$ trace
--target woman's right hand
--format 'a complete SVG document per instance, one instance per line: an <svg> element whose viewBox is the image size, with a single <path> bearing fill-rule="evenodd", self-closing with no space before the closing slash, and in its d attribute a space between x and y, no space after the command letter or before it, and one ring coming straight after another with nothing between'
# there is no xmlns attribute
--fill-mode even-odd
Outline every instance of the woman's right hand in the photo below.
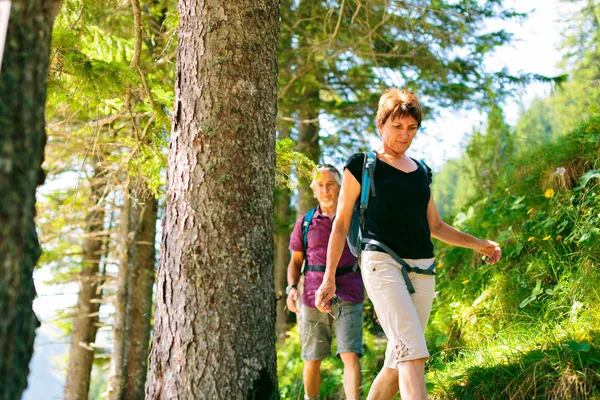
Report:
<svg viewBox="0 0 600 400"><path fill-rule="evenodd" d="M480 240L479 245L474 249L478 252L488 257L486 261L487 264L493 264L499 261L501 257L502 252L499 244L493 241L483 239L485 240Z"/></svg>
<svg viewBox="0 0 600 400"><path fill-rule="evenodd" d="M324 279L320 286L317 290L315 294L315 306L323 313L331 311L330 305L330 301L335 294L336 287L335 284L335 279Z"/></svg>
<svg viewBox="0 0 600 400"><path fill-rule="evenodd" d="M289 310L295 313L298 313L298 310L296 306L296 303L298 299L298 292L297 288L292 288L289 292L288 296L287 294L286 304Z"/></svg>

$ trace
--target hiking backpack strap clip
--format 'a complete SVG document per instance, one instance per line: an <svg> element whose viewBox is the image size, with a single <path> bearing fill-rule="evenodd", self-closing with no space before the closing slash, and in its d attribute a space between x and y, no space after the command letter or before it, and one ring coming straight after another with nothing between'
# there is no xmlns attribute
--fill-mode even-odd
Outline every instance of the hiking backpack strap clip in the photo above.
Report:
<svg viewBox="0 0 600 400"><path fill-rule="evenodd" d="M301 229L302 237L302 244L303 248L304 256L301 272L304 275L306 272L306 263L308 243L308 233L310 224L316 211L316 207L307 212L304 217L302 223Z"/></svg>
<svg viewBox="0 0 600 400"><path fill-rule="evenodd" d="M435 269L436 265L435 262L429 267L427 269L423 269L416 267L411 266L399 256L391 249L383 243L379 241L372 239L368 239L364 238L366 239L362 239L362 243L375 245L383 250L402 266L402 274L406 284L409 293L414 294L415 290L413 285L409 277L408 272L414 272L419 274L430 275L435 275Z"/></svg>

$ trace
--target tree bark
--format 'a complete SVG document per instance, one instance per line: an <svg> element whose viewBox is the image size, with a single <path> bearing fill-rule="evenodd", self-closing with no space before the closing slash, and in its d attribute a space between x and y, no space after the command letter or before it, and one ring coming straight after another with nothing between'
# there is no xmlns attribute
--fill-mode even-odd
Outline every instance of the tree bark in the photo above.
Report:
<svg viewBox="0 0 600 400"><path fill-rule="evenodd" d="M276 0L251 1L190 0L181 2L174 116L168 167L166 203L158 278L154 333L146 392L147 399L264 399L277 398L275 339L275 303L273 268L273 196L275 156L276 79L277 74L278 4Z"/></svg>
<svg viewBox="0 0 600 400"><path fill-rule="evenodd" d="M91 371L94 358L94 350L92 345L95 341L97 331L98 313L100 304L97 300L101 297L99 288L100 278L99 268L103 251L102 246L102 237L96 234L104 229L105 207L103 203L103 197L105 185L100 167L96 164L94 168L94 175L90 181L89 213L86 218L86 233L83 242L81 269L78 278L79 289L72 329L70 350L65 389L65 400L88 399Z"/></svg>
<svg viewBox="0 0 600 400"><path fill-rule="evenodd" d="M113 331L113 353L111 359L111 375L109 383L108 398L112 400L131 399L144 399L144 391L150 334L152 298L155 269L155 241L158 204L153 194L140 178L130 177L131 181L124 196L124 201L121 219L121 242L122 254L119 268L117 298Z"/></svg>
<svg viewBox="0 0 600 400"><path fill-rule="evenodd" d="M155 243L158 203L153 193L146 187L144 182L134 178L131 185L130 218L130 224L132 235L132 241L129 247L129 284L127 310L127 334L125 360L126 359L123 400L143 400L145 395L145 387L151 324L152 300L153 286L155 279Z"/></svg>
<svg viewBox="0 0 600 400"><path fill-rule="evenodd" d="M130 236L131 230L130 225L131 203L128 185L123 192L123 203L121 209L121 214L119 220L119 268L117 276L117 291L115 305L114 322L112 328L112 335L113 345L111 357L110 376L108 386L108 398L111 400L121 399L123 394L125 374L125 367L126 363L125 359L127 331L127 312L128 292L130 285L130 261L129 256Z"/></svg>
<svg viewBox="0 0 600 400"><path fill-rule="evenodd" d="M40 326L32 308L35 291L32 274L41 252L34 224L36 187L44 181L44 174L41 168L46 140L44 113L45 107L47 74L52 26L60 5L58 1L13 0L0 76L0 200L0 332L0 399L19 399L26 386L36 327Z"/></svg>

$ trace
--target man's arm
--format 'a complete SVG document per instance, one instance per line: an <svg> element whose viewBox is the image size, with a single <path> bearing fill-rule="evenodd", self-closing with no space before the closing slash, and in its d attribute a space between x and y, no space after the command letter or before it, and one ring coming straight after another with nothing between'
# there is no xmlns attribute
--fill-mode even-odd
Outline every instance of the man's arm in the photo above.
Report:
<svg viewBox="0 0 600 400"><path fill-rule="evenodd" d="M292 251L292 254L290 262L288 266L287 274L287 278L288 286L297 286L293 288L288 292L286 303L289 310L297 314L296 302L298 299L298 291L297 287L300 280L301 273L301 269L304 258L304 252L298 251Z"/></svg>

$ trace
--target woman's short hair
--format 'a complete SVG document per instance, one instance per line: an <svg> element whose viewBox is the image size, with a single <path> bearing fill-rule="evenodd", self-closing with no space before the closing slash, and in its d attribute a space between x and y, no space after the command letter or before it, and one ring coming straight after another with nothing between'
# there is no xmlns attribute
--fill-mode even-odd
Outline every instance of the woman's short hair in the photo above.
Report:
<svg viewBox="0 0 600 400"><path fill-rule="evenodd" d="M393 119L411 116L418 122L418 126L421 127L422 115L421 105L416 95L407 90L396 88L391 88L386 90L380 98L378 108L376 119L376 122L378 126L384 125L390 117Z"/></svg>

